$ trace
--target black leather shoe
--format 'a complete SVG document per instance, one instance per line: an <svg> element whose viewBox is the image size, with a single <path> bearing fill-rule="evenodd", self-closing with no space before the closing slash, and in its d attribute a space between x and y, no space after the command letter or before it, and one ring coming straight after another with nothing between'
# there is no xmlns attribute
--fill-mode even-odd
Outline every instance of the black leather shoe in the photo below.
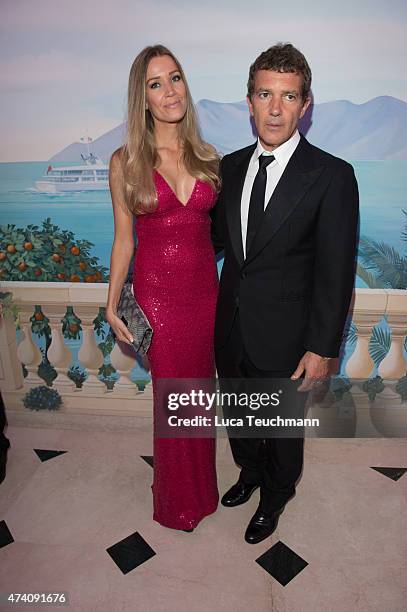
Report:
<svg viewBox="0 0 407 612"><path fill-rule="evenodd" d="M284 511L284 507L270 514L267 514L259 509L258 508L250 521L245 533L245 541L251 544L259 543L271 535L277 527L279 516Z"/></svg>
<svg viewBox="0 0 407 612"><path fill-rule="evenodd" d="M246 484L240 480L232 486L223 496L221 500L222 505L229 507L234 507L242 504L249 500L252 494L260 485L254 484Z"/></svg>

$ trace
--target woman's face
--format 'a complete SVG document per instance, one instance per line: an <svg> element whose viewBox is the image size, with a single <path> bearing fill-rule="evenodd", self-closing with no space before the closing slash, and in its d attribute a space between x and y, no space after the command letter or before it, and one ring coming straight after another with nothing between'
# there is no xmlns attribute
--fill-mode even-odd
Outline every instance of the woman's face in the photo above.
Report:
<svg viewBox="0 0 407 612"><path fill-rule="evenodd" d="M185 114L187 105L185 85L177 66L173 59L167 55L151 58L148 66L146 76L146 105L152 115L154 122L176 123L182 120Z"/></svg>

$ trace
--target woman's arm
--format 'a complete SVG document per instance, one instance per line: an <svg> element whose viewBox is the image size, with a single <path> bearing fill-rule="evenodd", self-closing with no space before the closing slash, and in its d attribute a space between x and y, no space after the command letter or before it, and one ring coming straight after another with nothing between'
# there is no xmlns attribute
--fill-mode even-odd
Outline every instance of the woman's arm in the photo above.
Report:
<svg viewBox="0 0 407 612"><path fill-rule="evenodd" d="M114 217L114 240L111 253L109 287L106 309L106 319L112 328L118 340L131 343L133 339L128 329L117 315L116 310L123 284L127 276L129 265L134 253L133 222L133 216L126 206L124 196L124 180L119 149L112 154L109 167L109 181Z"/></svg>

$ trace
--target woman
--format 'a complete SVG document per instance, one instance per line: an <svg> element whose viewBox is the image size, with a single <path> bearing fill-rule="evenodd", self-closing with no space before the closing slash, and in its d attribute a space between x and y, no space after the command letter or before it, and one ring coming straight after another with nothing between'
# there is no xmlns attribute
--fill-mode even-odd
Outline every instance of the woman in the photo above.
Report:
<svg viewBox="0 0 407 612"><path fill-rule="evenodd" d="M127 137L125 145L113 154L110 164L110 186L114 212L115 234L111 257L110 280L106 316L118 340L131 342L131 335L115 312L120 293L134 251L133 234L133 214L137 216L136 226L137 242L133 277L135 298L146 314L153 328L153 339L148 353L153 384L155 417L158 410L157 380L161 378L212 378L214 373L213 332L218 283L214 253L210 239L210 210L214 204L219 186L218 171L219 159L215 150L201 139L191 96L180 64L167 48L157 45L144 49L134 61L129 76ZM215 438L161 438L157 436L155 423L154 447L153 518L164 526L191 532L203 517L215 511L218 501L215 465Z"/></svg>

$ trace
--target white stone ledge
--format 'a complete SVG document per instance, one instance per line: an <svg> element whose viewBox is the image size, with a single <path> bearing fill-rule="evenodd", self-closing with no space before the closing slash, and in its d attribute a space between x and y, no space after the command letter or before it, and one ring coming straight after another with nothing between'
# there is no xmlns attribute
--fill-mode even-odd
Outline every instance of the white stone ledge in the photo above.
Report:
<svg viewBox="0 0 407 612"><path fill-rule="evenodd" d="M34 282L8 281L0 283L0 287L2 291L8 291L12 293L14 301L18 304L31 304L35 305L60 304L72 305L93 304L103 306L106 304L108 292L108 283L74 283L52 282Z"/></svg>

